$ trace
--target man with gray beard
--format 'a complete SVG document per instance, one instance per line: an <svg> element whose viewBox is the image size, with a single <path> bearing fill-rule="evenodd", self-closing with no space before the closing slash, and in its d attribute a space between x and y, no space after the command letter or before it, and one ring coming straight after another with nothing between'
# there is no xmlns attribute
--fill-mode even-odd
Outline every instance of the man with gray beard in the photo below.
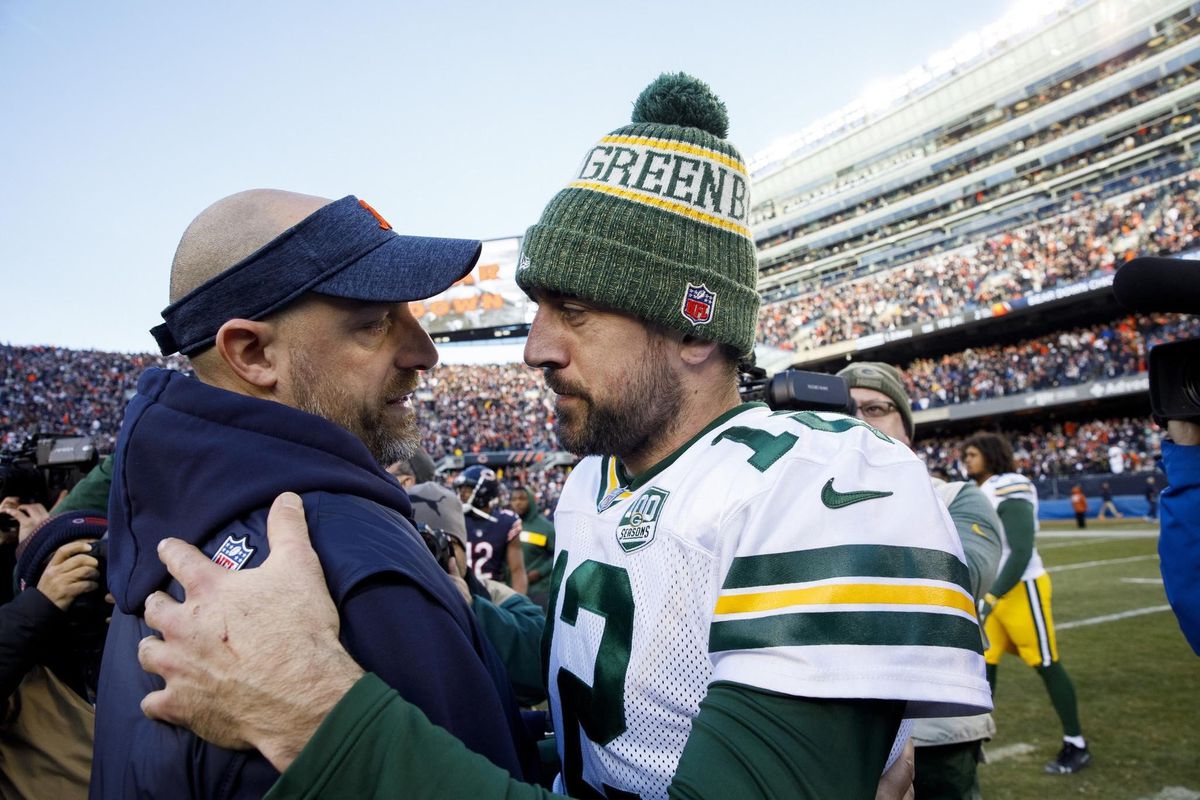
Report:
<svg viewBox="0 0 1200 800"><path fill-rule="evenodd" d="M155 555L160 539L167 534L188 540L219 566L232 571L256 568L267 558L266 515L275 496L286 489L300 493L339 618L341 643L394 689L488 760L517 777L526 777L529 760L515 703L502 668L458 592L414 530L409 496L381 465L415 454L419 441L411 398L420 374L438 360L432 342L409 312L408 303L440 292L472 270L482 246L475 241L400 236L367 204L351 196L338 201L274 190L252 190L220 200L196 217L182 237L171 270L171 301L154 333L163 353L189 355L197 377L156 369L145 372L127 411L113 466L108 585L117 602L101 670L91 797L260 797L279 777L266 755L221 748L141 714L140 701L161 683L138 666L138 642L153 632L143 619L147 597L157 590L183 596ZM257 701L249 691L239 702Z"/></svg>

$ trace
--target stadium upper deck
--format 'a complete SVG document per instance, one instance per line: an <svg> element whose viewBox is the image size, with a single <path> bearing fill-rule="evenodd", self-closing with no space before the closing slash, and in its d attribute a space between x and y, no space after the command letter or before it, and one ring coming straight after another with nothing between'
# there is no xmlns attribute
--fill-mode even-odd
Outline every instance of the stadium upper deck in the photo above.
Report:
<svg viewBox="0 0 1200 800"><path fill-rule="evenodd" d="M760 251L761 287L768 302L804 290L815 282L845 279L930 252L948 249L1011 225L1037 218L1049 204L1082 188L1148 173L1160 178L1195 166L1190 144L1200 138L1200 42L1197 6L1187 2L1086 0L1049 5L1041 19L1005 20L962 42L894 83L891 95L851 106L836 122L827 121L752 159L755 181L752 221Z"/></svg>

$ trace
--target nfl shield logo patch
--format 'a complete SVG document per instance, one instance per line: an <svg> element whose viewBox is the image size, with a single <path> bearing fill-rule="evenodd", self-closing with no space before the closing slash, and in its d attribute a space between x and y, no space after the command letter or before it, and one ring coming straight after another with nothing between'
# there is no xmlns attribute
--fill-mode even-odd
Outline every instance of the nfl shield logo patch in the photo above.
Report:
<svg viewBox="0 0 1200 800"><path fill-rule="evenodd" d="M686 290L681 311L682 315L694 325L702 325L711 322L717 296L703 284L699 286L689 283Z"/></svg>
<svg viewBox="0 0 1200 800"><path fill-rule="evenodd" d="M246 536L236 538L230 535L226 539L211 560L218 565L230 571L236 571L241 569L254 553L256 549L248 546Z"/></svg>

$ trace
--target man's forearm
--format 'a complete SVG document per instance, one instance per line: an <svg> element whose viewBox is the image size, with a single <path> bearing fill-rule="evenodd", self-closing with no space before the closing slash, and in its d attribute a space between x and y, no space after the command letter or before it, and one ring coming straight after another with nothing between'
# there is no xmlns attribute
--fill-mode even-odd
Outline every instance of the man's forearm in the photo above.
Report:
<svg viewBox="0 0 1200 800"><path fill-rule="evenodd" d="M559 797L538 786L519 782L504 770L470 750L446 730L433 724L419 709L404 700L375 675L366 674L340 699L315 732L314 736L285 770L266 798L272 800L337 796L370 797L401 797L416 800L462 797L502 800L549 800Z"/></svg>
<svg viewBox="0 0 1200 800"><path fill-rule="evenodd" d="M41 643L59 631L67 616L37 589L31 589L17 595L11 602L0 608L0 699L6 699L14 693L26 674L36 664Z"/></svg>

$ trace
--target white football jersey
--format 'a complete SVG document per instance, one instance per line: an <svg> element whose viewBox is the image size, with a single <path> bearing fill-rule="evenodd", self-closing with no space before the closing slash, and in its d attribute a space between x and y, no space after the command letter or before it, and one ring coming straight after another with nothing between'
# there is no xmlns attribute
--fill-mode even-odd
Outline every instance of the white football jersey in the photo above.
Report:
<svg viewBox="0 0 1200 800"><path fill-rule="evenodd" d="M761 404L745 404L729 411L662 462L630 481L614 457L587 457L576 467L565 484L555 518L559 549L555 563L548 687L563 766L561 786L574 797L632 792L644 798L664 798L708 685L721 680L800 697L908 700L908 716L934 716L990 710L980 637L960 542L922 464L908 449L854 418L814 412L772 412Z"/></svg>
<svg viewBox="0 0 1200 800"><path fill-rule="evenodd" d="M1001 502L1012 499L1021 500L1032 503L1035 535L1040 528L1038 520L1038 499L1036 489L1029 479L1017 473L1006 473L991 476L979 486L997 510ZM1021 581L1036 579L1046 572L1035 543L1027 566L1021 577ZM1009 557L1011 550L1008 539L1001 525L1001 557L997 573L1002 570Z"/></svg>

